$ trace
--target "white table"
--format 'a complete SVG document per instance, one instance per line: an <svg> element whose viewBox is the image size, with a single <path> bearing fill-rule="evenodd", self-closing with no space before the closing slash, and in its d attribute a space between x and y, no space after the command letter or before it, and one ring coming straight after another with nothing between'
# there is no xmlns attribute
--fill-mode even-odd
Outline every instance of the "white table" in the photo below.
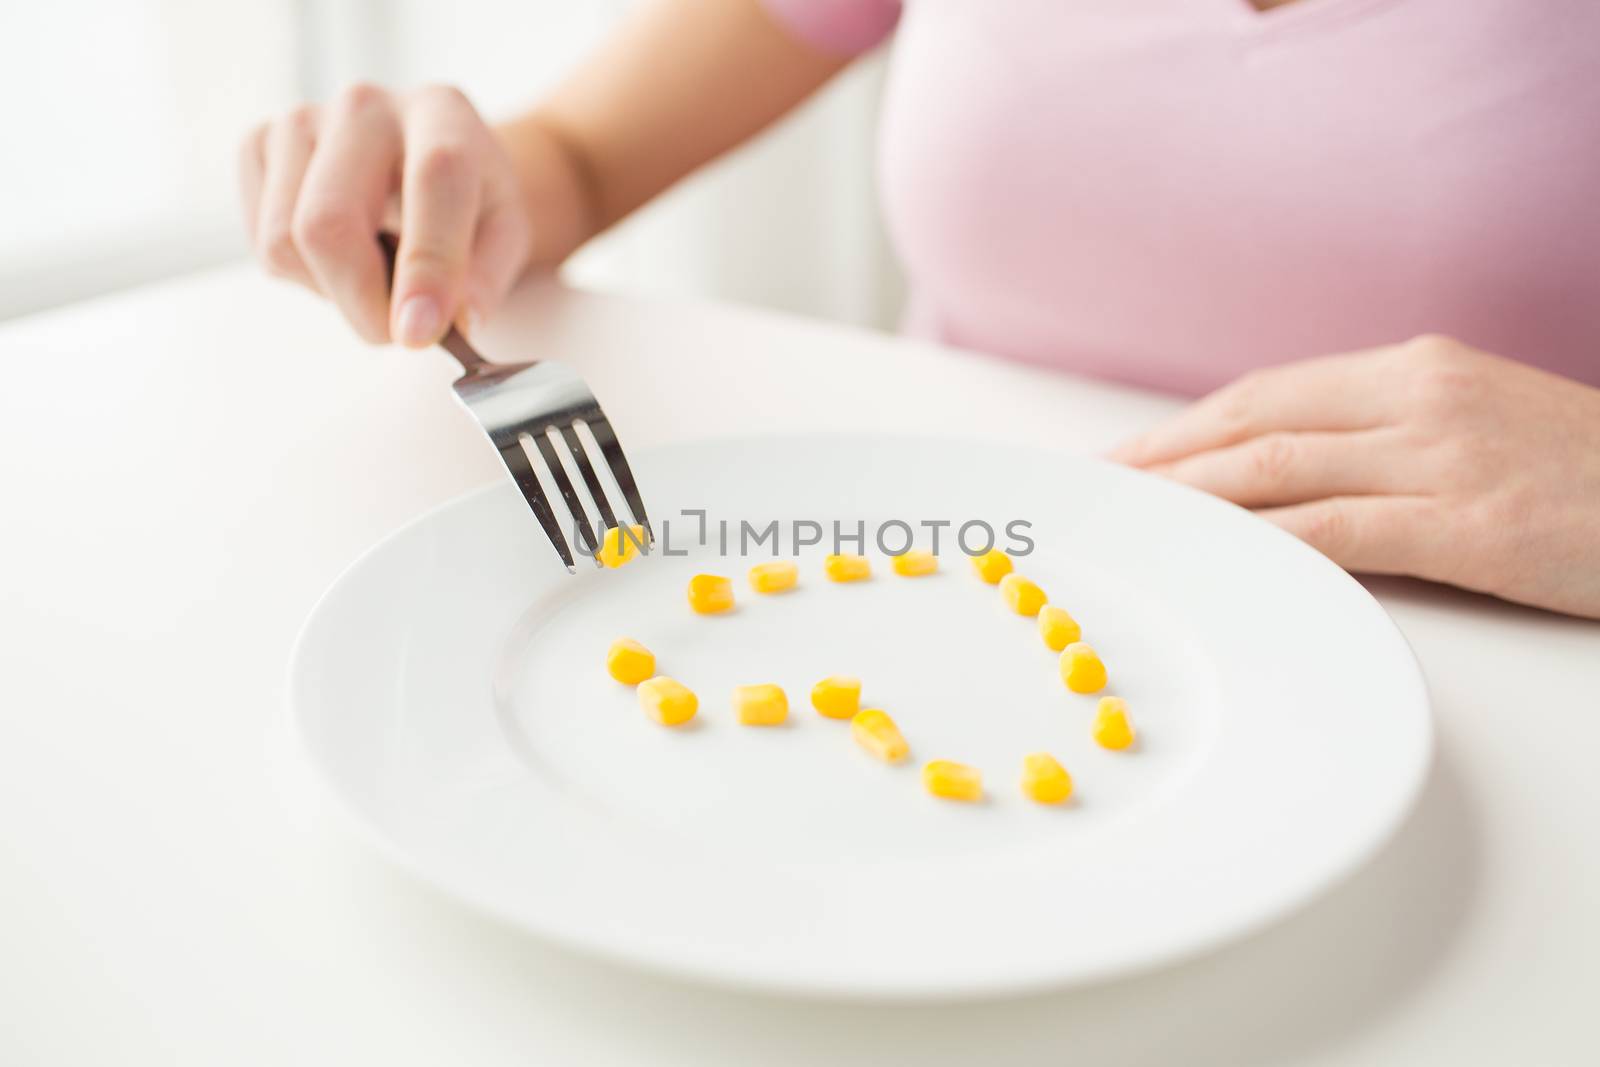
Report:
<svg viewBox="0 0 1600 1067"><path fill-rule="evenodd" d="M1372 584L1413 643L1434 688L1440 759L1417 813L1376 862L1306 911L1258 937L1175 969L1082 992L936 1009L791 1003L681 986L567 955L479 918L394 871L333 820L293 749L282 704L289 643L317 595L353 557L396 525L499 472L446 390L452 367L443 356L364 349L320 302L237 267L0 326L0 928L0 1063L139 1065L337 1063L423 1064L1039 1064L1572 1064L1600 1062L1594 1007L1600 972L1600 627L1410 582ZM488 336L488 352L555 352L582 368L633 450L681 436L823 428L961 432L1096 450L1174 409L1171 400L762 312L585 295L539 286L524 289ZM785 399L770 412L741 400L758 386Z"/></svg>

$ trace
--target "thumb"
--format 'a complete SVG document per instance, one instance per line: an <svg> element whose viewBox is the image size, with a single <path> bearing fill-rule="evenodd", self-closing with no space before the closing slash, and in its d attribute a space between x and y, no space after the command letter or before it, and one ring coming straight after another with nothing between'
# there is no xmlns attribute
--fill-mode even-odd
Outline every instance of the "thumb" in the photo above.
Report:
<svg viewBox="0 0 1600 1067"><path fill-rule="evenodd" d="M460 309L479 198L476 177L453 156L425 154L415 161L408 159L403 179L401 203L402 223L391 301L391 335L406 346L421 347L437 342Z"/></svg>

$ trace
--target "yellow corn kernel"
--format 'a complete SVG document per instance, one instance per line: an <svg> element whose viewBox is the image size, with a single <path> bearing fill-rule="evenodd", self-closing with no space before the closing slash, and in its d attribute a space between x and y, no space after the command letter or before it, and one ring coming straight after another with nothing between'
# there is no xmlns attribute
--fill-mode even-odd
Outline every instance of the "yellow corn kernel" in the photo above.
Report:
<svg viewBox="0 0 1600 1067"><path fill-rule="evenodd" d="M996 584L1013 571L1013 561L1006 553L998 549L992 549L984 553L971 557L972 564L976 572L982 580L990 584Z"/></svg>
<svg viewBox="0 0 1600 1067"><path fill-rule="evenodd" d="M1039 633L1043 641L1052 651L1061 652L1067 645L1080 641L1082 634L1081 627L1066 610L1055 606L1047 605L1040 608L1037 616Z"/></svg>
<svg viewBox="0 0 1600 1067"><path fill-rule="evenodd" d="M972 802L982 800L983 792L981 772L976 768L948 760L934 760L925 765L922 774L924 785L930 794L948 799Z"/></svg>
<svg viewBox="0 0 1600 1067"><path fill-rule="evenodd" d="M641 548L645 543L644 526L636 524L625 528L612 526L605 531L596 557L606 568L617 568L627 563L639 555Z"/></svg>
<svg viewBox="0 0 1600 1067"><path fill-rule="evenodd" d="M687 722L695 716L698 706L698 700L695 694L685 686L673 679L663 676L658 676L640 683L636 690L642 711L665 726L676 726Z"/></svg>
<svg viewBox="0 0 1600 1067"><path fill-rule="evenodd" d="M893 720L881 709L863 709L851 719L852 737L864 748L875 757L891 764L903 760L909 755L909 746Z"/></svg>
<svg viewBox="0 0 1600 1067"><path fill-rule="evenodd" d="M1113 750L1123 750L1133 746L1136 734L1127 717L1125 700L1117 697L1104 697L1099 702L1091 734L1102 747Z"/></svg>
<svg viewBox="0 0 1600 1067"><path fill-rule="evenodd" d="M1080 641L1068 645L1062 653L1060 660L1060 672L1063 681L1069 689L1076 693L1091 694L1099 691L1105 687L1107 680L1107 672L1097 653L1091 646Z"/></svg>
<svg viewBox="0 0 1600 1067"><path fill-rule="evenodd" d="M1026 616L1035 616L1046 603L1047 597L1043 590L1036 584L1019 574L1011 573L1004 576L999 583L1001 593L1008 605L1019 614Z"/></svg>
<svg viewBox="0 0 1600 1067"><path fill-rule="evenodd" d="M1061 804L1071 798L1074 786L1071 776L1053 756L1044 752L1036 752L1024 756L1021 787L1024 794L1036 802L1043 804Z"/></svg>
<svg viewBox="0 0 1600 1067"><path fill-rule="evenodd" d="M732 610L735 605L731 580L722 576L707 574L696 574L689 582L687 595L689 604L694 611L701 614L711 614L722 613Z"/></svg>
<svg viewBox="0 0 1600 1067"><path fill-rule="evenodd" d="M825 558L824 567L827 577L836 582L850 582L870 579L871 569L869 560L863 555L830 555Z"/></svg>
<svg viewBox="0 0 1600 1067"><path fill-rule="evenodd" d="M628 638L619 638L611 644L607 654L607 670L616 681L629 685L637 685L655 674L655 658L652 652L638 641Z"/></svg>
<svg viewBox="0 0 1600 1067"><path fill-rule="evenodd" d="M786 694L780 686L773 684L760 684L735 687L733 701L735 710L740 724L754 726L782 725L787 719L788 705Z"/></svg>
<svg viewBox="0 0 1600 1067"><path fill-rule="evenodd" d="M748 580L751 587L756 593L767 594L777 593L793 588L798 582L798 565L792 561L773 561L752 566L748 573Z"/></svg>
<svg viewBox="0 0 1600 1067"><path fill-rule="evenodd" d="M936 555L924 550L910 550L892 558L892 568L898 575L910 577L922 576L934 573L938 570L938 561Z"/></svg>
<svg viewBox="0 0 1600 1067"><path fill-rule="evenodd" d="M853 718L859 710L861 683L859 678L848 676L831 676L816 683L811 692L811 700L814 707L821 715L834 719L845 720Z"/></svg>

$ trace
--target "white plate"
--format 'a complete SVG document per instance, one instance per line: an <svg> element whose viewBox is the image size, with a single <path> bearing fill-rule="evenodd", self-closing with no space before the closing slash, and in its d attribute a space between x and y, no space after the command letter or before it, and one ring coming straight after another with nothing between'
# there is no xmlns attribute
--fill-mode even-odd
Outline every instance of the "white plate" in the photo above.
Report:
<svg viewBox="0 0 1600 1067"><path fill-rule="evenodd" d="M716 983L832 996L917 997L976 996L1095 980L1198 952L1283 915L1361 864L1397 826L1423 781L1432 745L1426 693L1417 665L1395 626L1362 587L1309 548L1239 509L1156 479L1095 461L977 443L821 437L695 443L636 456L636 470L658 524L669 518L672 559L658 553L617 571L565 574L510 484L453 501L381 542L339 579L308 620L292 664L291 699L308 753L337 794L400 860L443 889L526 930L619 960ZM1036 550L1018 565L1082 622L1142 735L1137 752L1104 752L1088 736L1095 700L1064 689L1053 654L947 544L940 574L915 580L895 576L874 548L875 578L857 586L824 581L820 547L802 552L799 590L760 598L744 585L745 558L719 558L717 520L763 528L769 520L866 521L869 537L882 520L1029 521ZM616 636L636 636L702 698L693 728L670 730L648 721L602 663ZM889 709L912 744L913 760L893 768L874 762L851 743L848 726L809 709L811 682L834 672L861 675L866 703ZM1051 750L1076 778L1079 802L1060 810L1033 805L1017 789L1023 754ZM918 768L926 758L953 758L982 768L990 799L969 807L925 795ZM769 730L737 726L728 705L734 685L773 681L790 693L791 723ZM685 581L699 570L733 575L741 604L727 617L697 617L685 606ZM711 545L694 547L697 520L673 516L681 508L708 512Z"/></svg>

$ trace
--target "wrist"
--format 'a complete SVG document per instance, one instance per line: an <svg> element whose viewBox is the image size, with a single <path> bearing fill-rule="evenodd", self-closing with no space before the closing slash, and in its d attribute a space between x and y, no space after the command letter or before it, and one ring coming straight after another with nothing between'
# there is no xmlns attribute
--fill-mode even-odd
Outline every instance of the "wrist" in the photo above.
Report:
<svg viewBox="0 0 1600 1067"><path fill-rule="evenodd" d="M599 231L594 185L580 151L556 128L534 112L493 128L510 160L516 177L522 205L531 226L531 245L524 272L555 268Z"/></svg>

